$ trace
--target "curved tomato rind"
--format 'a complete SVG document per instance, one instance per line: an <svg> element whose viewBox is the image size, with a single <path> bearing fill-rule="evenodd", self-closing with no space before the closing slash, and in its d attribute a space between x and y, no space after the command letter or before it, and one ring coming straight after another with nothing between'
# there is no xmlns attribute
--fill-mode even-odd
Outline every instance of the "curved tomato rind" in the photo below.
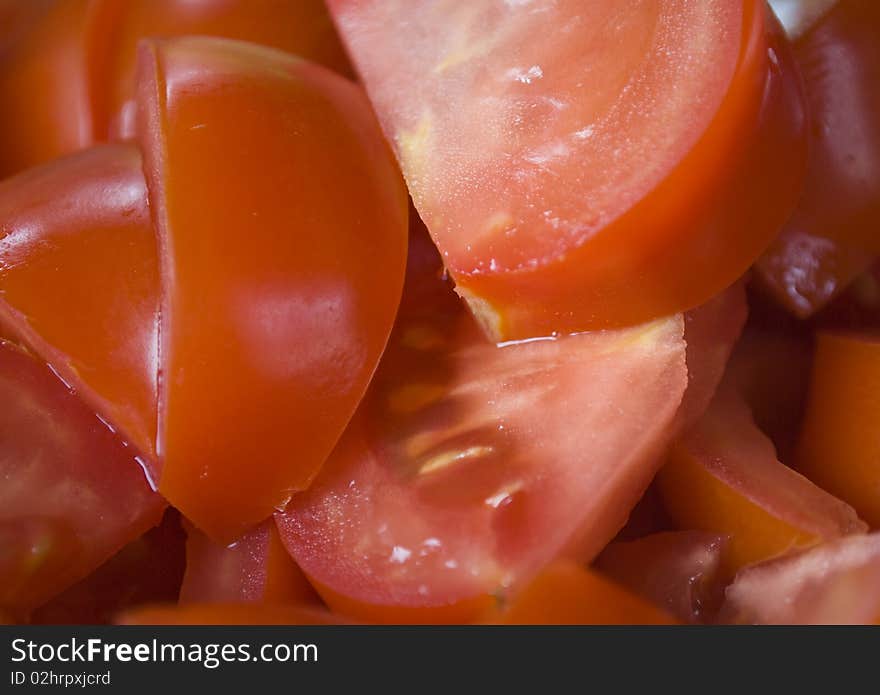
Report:
<svg viewBox="0 0 880 695"><path fill-rule="evenodd" d="M735 281L765 249L796 203L806 159L806 127L800 85L781 31L763 0L735 2L584 3L573 0L533 3L332 0L329 4L400 161L416 205L438 245L460 292L491 339L508 340L636 324L698 306Z"/></svg>

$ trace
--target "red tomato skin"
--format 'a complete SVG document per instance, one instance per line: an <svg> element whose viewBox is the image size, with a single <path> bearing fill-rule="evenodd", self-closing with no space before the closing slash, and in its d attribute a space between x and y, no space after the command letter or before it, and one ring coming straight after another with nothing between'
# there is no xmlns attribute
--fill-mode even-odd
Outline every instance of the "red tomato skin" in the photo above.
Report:
<svg viewBox="0 0 880 695"><path fill-rule="evenodd" d="M809 163L804 188L796 210L757 266L759 277L774 298L797 316L805 318L819 310L844 289L879 256L880 244L876 230L880 220L880 93L876 87L880 82L880 6L860 0L840 0L810 29L794 43L795 57L804 77L811 118Z"/></svg>
<svg viewBox="0 0 880 695"><path fill-rule="evenodd" d="M155 455L156 419L156 365L159 295L158 258L139 151L132 145L105 145L27 171L0 184L0 326L47 362L128 443L136 449L155 480L159 474Z"/></svg>
<svg viewBox="0 0 880 695"><path fill-rule="evenodd" d="M406 121L419 104L391 104L396 91L379 87L385 78L381 44L367 42L358 24L364 16L374 23L382 4L338 0L328 3L375 99L389 137L395 143L416 204L441 250L459 293L467 300L489 336L495 340L520 339L635 324L699 306L734 282L765 249L792 210L800 191L807 154L802 88L784 36L764 2L740 2L743 16L742 43L731 83L715 118L663 181L604 226L579 236L587 239L552 253L543 248L528 258L524 241L499 241L491 248L477 234L491 200L478 199L481 183L505 167L501 160L481 171L471 171L441 145L437 147L441 163L451 159L449 178L457 182L452 191L436 197L434 189L423 185L424 176L407 162L397 120ZM512 213L510 240L536 229L559 245L564 243L541 217L545 199L539 199L523 214ZM554 172L542 190L553 191L555 184L575 177L572 171ZM416 19L436 5L413 2ZM502 253L516 256L517 262L496 259ZM477 76L490 75L493 64L477 72Z"/></svg>
<svg viewBox="0 0 880 695"><path fill-rule="evenodd" d="M5 123L11 126L0 134L0 178L101 142L132 139L135 135L135 77L137 41L153 36L211 35L249 41L278 48L330 67L349 77L353 73L321 0L298 0L291 2L275 0L170 0L18 0L30 7L14 28L16 40L6 47L0 35L0 55L6 58L0 66L0 97L4 105Z"/></svg>
<svg viewBox="0 0 880 695"><path fill-rule="evenodd" d="M268 520L227 546L213 541L191 525L187 526L186 557L186 571L180 591L180 604L252 602L312 604L319 606L320 600L308 581L284 548L273 520Z"/></svg>
<svg viewBox="0 0 880 695"><path fill-rule="evenodd" d="M0 606L12 613L26 613L91 572L130 541L158 523L166 503L150 488L131 451L123 445L46 366L16 346L0 341L0 395L5 406L0 413L0 441L4 450L0 459L0 533L4 552L0 568Z"/></svg>
<svg viewBox="0 0 880 695"><path fill-rule="evenodd" d="M139 85L141 140L154 224L158 234L161 276L159 418L157 445L163 464L159 490L192 522L217 542L230 542L283 506L294 492L309 486L356 408L388 339L402 287L406 254L406 193L403 181L363 93L356 85L327 70L275 50L228 40L191 37L142 44Z"/></svg>

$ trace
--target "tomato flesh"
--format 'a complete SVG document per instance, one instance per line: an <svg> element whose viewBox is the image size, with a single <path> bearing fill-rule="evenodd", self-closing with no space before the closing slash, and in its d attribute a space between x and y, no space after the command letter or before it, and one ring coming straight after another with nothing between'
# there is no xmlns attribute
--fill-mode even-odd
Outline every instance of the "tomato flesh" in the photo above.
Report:
<svg viewBox="0 0 880 695"><path fill-rule="evenodd" d="M150 487L132 452L113 435L47 367L16 346L0 340L0 429L0 522L0 606L14 614L32 609L91 572L127 543L158 523L166 504Z"/></svg>
<svg viewBox="0 0 880 695"><path fill-rule="evenodd" d="M876 232L880 219L880 90L876 89L880 81L880 5L862 0L839 0L817 23L795 42L795 56L804 78L812 124L810 135L810 157L804 190L798 206L782 232L758 264L759 275L776 299L799 317L810 316L836 296L880 255L880 241Z"/></svg>
<svg viewBox="0 0 880 695"><path fill-rule="evenodd" d="M614 536L654 475L664 445L673 435L673 421L687 382L682 318L678 317L623 331L587 334L498 347L486 339L440 275L441 262L427 239L416 234L411 239L410 265L398 322L367 397L311 488L294 496L284 513L275 516L286 546L332 609L339 605L355 617L401 621L405 619L439 621L443 612L458 622L466 618L459 609L517 585L561 553L588 561Z"/></svg>
<svg viewBox="0 0 880 695"><path fill-rule="evenodd" d="M826 543L808 551L744 569L726 592L726 600L719 619L724 622L759 624L877 624L880 620L880 534L851 536Z"/></svg>
<svg viewBox="0 0 880 695"><path fill-rule="evenodd" d="M867 529L852 508L778 461L772 443L757 428L746 405L732 386L723 383L707 412L672 448L669 461L660 472L658 480L665 507L680 529L695 529L730 535L730 543L725 558L725 572L729 578L742 566L780 555L797 547L803 547Z"/></svg>
<svg viewBox="0 0 880 695"><path fill-rule="evenodd" d="M789 213L799 192L806 154L802 94L781 32L763 1L723 2L585 3L574 0L515 3L492 0L465 2L330 0L329 5L399 159L415 203L438 246L462 296L493 340L520 339L638 323L698 306L735 281L762 252Z"/></svg>
<svg viewBox="0 0 880 695"><path fill-rule="evenodd" d="M159 422L157 447L164 462L159 489L188 518L215 540L229 542L286 503L294 491L307 487L330 452L364 392L388 338L402 286L406 254L406 191L363 94L355 85L325 69L274 50L227 40L192 37L142 45L140 78L141 140L153 215L159 237L161 276Z"/></svg>

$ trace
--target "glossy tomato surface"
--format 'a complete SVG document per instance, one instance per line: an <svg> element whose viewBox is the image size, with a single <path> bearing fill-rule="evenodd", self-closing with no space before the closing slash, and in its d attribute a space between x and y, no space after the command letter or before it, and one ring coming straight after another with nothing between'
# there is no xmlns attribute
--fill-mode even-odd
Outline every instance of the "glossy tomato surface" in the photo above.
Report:
<svg viewBox="0 0 880 695"><path fill-rule="evenodd" d="M105 145L29 170L0 184L0 324L6 325L6 332L21 339L65 380L133 447L155 479L159 469L155 461L157 350L159 294L158 260L140 154L132 145Z"/></svg>
<svg viewBox="0 0 880 695"><path fill-rule="evenodd" d="M803 76L811 120L809 165L805 186L797 208L783 231L758 264L759 274L776 299L797 315L804 317L813 314L846 287L880 255L880 239L876 231L880 223L880 91L877 87L880 82L880 4L862 0L840 0L794 42L795 56Z"/></svg>
<svg viewBox="0 0 880 695"><path fill-rule="evenodd" d="M152 489L131 451L42 363L9 342L0 341L0 480L0 599L0 606L14 615L28 612L95 569L125 545L159 522L165 503Z"/></svg>
<svg viewBox="0 0 880 695"><path fill-rule="evenodd" d="M244 40L284 50L348 75L352 72L322 0L28 0L0 3L0 19L9 19L9 46L4 45L4 29L0 29L0 102L4 111L4 128L0 135L0 176L6 176L98 142L130 138L135 135L135 71L137 42L144 38L190 35L207 35ZM15 2L29 9L5 8Z"/></svg>
<svg viewBox="0 0 880 695"><path fill-rule="evenodd" d="M790 212L800 189L806 151L802 95L783 36L763 0L637 3L529 2L396 0L330 0L329 5L399 159L415 203L441 251L458 289L489 335L499 341L637 323L698 306L736 280L762 252Z"/></svg>
<svg viewBox="0 0 880 695"><path fill-rule="evenodd" d="M440 259L427 238L413 231L407 282L395 330L367 397L324 468L309 490L294 496L285 513L276 516L284 543L331 608L362 619L388 622L468 620L496 594L505 594L560 554L588 560L616 533L654 475L664 445L672 438L675 418L687 381L681 316L628 330L535 341L500 347L487 341L441 275Z"/></svg>
<svg viewBox="0 0 880 695"><path fill-rule="evenodd" d="M363 395L388 338L402 289L407 243L407 204L405 186L361 88L325 69L275 50L227 40L192 37L142 45L139 91L141 135L151 207L159 241L161 276L159 416L158 447L163 466L159 489L185 516L217 541L229 542L283 506L294 492L307 487L330 452Z"/></svg>

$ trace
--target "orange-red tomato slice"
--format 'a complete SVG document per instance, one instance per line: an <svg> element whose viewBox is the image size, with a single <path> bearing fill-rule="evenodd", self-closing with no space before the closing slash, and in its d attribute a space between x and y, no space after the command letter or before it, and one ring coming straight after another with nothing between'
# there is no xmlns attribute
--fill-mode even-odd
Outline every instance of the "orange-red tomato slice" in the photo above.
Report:
<svg viewBox="0 0 880 695"><path fill-rule="evenodd" d="M863 0L839 0L794 45L795 57L803 75L812 125L810 132L810 156L805 187L796 210L782 232L758 264L759 275L778 301L802 318L813 313L842 291L880 255L880 173L880 74L880 4Z"/></svg>
<svg viewBox="0 0 880 695"><path fill-rule="evenodd" d="M49 363L126 442L134 446L153 477L159 472L155 464L157 340L159 287L156 247L139 151L131 145L105 145L25 172L0 184L0 323Z"/></svg>
<svg viewBox="0 0 880 695"><path fill-rule="evenodd" d="M192 526L187 527L186 558L186 570L180 592L180 603L222 603L245 602L320 604L319 598L282 544L276 524L270 519L228 545L216 543Z"/></svg>
<svg viewBox="0 0 880 695"><path fill-rule="evenodd" d="M159 237L161 277L159 414L158 447L163 466L159 489L182 513L215 540L230 542L286 503L293 492L308 487L360 401L388 338L401 292L406 255L407 211L406 189L363 93L357 86L321 67L271 49L229 40L192 37L142 45L139 91L141 135L152 212Z"/></svg>
<svg viewBox="0 0 880 695"><path fill-rule="evenodd" d="M17 0L21 4L33 5L25 25L18 30L0 67L0 99L4 108L4 128L0 135L0 176L5 176L107 139L129 138L135 136L135 77L136 45L139 40L153 36L209 35L249 41L285 50L350 76L350 67L322 0L198 0Z"/></svg>
<svg viewBox="0 0 880 695"><path fill-rule="evenodd" d="M708 622L718 608L723 595L724 581L722 561L728 540L726 536L700 531L660 532L633 541L616 541L608 545L593 566L608 577L665 610L682 621L692 623Z"/></svg>
<svg viewBox="0 0 880 695"><path fill-rule="evenodd" d="M755 425L745 403L729 384L724 383L704 416L673 446L669 461L659 473L658 482L667 510L680 529L696 529L730 535L730 541L724 564L728 577L742 566L784 554L790 550L867 529L852 508L778 461L772 443Z"/></svg>
<svg viewBox="0 0 880 695"><path fill-rule="evenodd" d="M851 536L826 543L805 552L760 564L742 571L726 592L726 600L718 620L725 622L763 624L877 624L880 620L880 534Z"/></svg>
<svg viewBox="0 0 880 695"><path fill-rule="evenodd" d="M796 457L798 469L817 484L850 503L873 528L880 528L880 439L878 425L880 414L880 337L873 335L822 332L818 337L805 415Z"/></svg>
<svg viewBox="0 0 880 695"><path fill-rule="evenodd" d="M764 0L663 1L646 3L567 0L440 2L428 0L329 0L329 6L397 154L416 205L440 249L460 292L491 337L502 341L632 324L692 308L706 301L739 277L765 249L797 201L806 159L806 128L800 87L784 38Z"/></svg>
<svg viewBox="0 0 880 695"><path fill-rule="evenodd" d="M353 622L333 614L324 609L309 605L254 603L200 603L184 605L162 604L145 606L122 612L117 616L116 623L123 625L315 625L348 624Z"/></svg>
<svg viewBox="0 0 880 695"><path fill-rule="evenodd" d="M633 329L528 342L500 347L487 341L440 274L441 263L429 240L417 233L412 238L406 289L394 332L366 399L311 488L294 496L285 513L275 517L287 547L329 606L339 612L374 621L466 621L494 594L518 585L560 554L589 560L614 536L648 484L673 433L675 416L687 383L682 318L676 317Z"/></svg>
<svg viewBox="0 0 880 695"><path fill-rule="evenodd" d="M126 544L159 522L165 503L151 488L133 455L47 367L16 346L0 340L0 481L0 607L14 614L36 607L91 572Z"/></svg>
<svg viewBox="0 0 880 695"><path fill-rule="evenodd" d="M567 562L559 562L546 568L501 610L485 618L485 622L515 625L607 625L619 624L642 625L667 625L677 623L673 617L648 601L609 580L592 570Z"/></svg>

